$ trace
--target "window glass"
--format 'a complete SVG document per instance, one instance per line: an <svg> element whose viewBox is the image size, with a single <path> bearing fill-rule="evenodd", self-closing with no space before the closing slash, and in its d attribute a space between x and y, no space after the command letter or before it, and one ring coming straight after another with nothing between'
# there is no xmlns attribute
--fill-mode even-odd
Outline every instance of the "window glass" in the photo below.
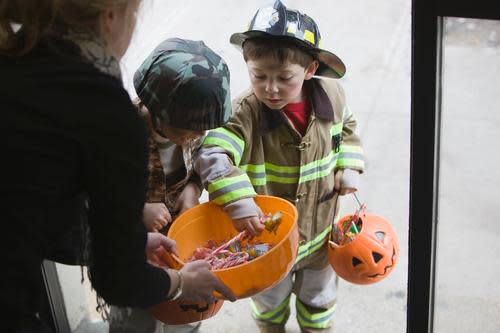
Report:
<svg viewBox="0 0 500 333"><path fill-rule="evenodd" d="M435 332L498 332L500 328L498 317L500 310L500 288L498 284L500 241L500 224L496 222L496 208L500 190L498 186L500 157L498 153L500 146L500 87L500 22L484 20L457 18L444 18L441 148L440 156L438 225L435 294Z"/></svg>

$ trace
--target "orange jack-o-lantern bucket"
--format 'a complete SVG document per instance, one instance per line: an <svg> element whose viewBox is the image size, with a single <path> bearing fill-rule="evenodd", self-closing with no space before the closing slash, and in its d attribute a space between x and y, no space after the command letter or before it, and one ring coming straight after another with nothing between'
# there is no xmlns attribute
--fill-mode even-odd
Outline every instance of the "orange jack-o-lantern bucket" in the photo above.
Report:
<svg viewBox="0 0 500 333"><path fill-rule="evenodd" d="M150 313L157 319L168 325L180 325L200 321L214 316L221 308L224 302L223 300L218 300L211 304L204 302L189 301L187 300L180 299L175 301L169 301L163 302L154 306L149 309Z"/></svg>
<svg viewBox="0 0 500 333"><path fill-rule="evenodd" d="M297 221L297 211L294 205L283 199L272 196L257 195L254 200L264 214L282 212L281 222L276 233L264 231L260 236L255 238L256 241L273 245L271 249L261 256L240 265L222 269L213 270L214 274L226 285L230 288L237 298L243 298L252 296L274 286L286 276L294 265L298 250L299 242L299 237ZM168 231L168 236L176 241L176 247L180 257L164 255L164 260L168 262L170 267L181 268L198 247L206 245L208 241L212 240L219 244L232 238L239 233L234 227L231 219L220 206L212 202L208 202L196 206L184 212L177 218ZM180 310L169 313L165 304L174 302L164 302L161 309L158 304L155 311L151 313L158 319L168 324L177 320L176 324L188 323L187 318L182 322L178 322ZM205 317L197 320L205 319L216 314L222 305L221 301L219 307L209 307L205 313ZM180 299L179 307L187 302Z"/></svg>
<svg viewBox="0 0 500 333"><path fill-rule="evenodd" d="M359 233L356 234L351 241L343 245L335 244L333 230L330 236L328 255L330 263L337 275L347 281L357 284L369 284L377 282L385 278L394 268L399 258L400 252L398 238L391 224L384 218L378 215L366 214L362 214L359 219L358 224ZM340 219L337 224L341 228L352 219L352 215L347 215Z"/></svg>

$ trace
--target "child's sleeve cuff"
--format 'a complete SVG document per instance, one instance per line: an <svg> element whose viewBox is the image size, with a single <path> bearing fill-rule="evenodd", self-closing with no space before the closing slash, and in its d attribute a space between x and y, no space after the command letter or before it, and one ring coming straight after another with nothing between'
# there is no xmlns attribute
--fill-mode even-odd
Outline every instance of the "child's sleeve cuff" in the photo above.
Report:
<svg viewBox="0 0 500 333"><path fill-rule="evenodd" d="M237 201L228 204L224 207L224 211L234 220L249 217L255 216L259 216L260 209L256 204L253 198L244 198Z"/></svg>
<svg viewBox="0 0 500 333"><path fill-rule="evenodd" d="M359 172L358 170L348 169L344 169L343 175L341 181L341 188L351 188L357 190L359 185Z"/></svg>

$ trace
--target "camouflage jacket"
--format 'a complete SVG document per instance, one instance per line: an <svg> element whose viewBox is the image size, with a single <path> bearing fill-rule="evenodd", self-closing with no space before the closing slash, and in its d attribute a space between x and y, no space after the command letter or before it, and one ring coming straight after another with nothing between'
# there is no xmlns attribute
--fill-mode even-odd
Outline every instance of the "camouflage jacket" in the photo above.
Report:
<svg viewBox="0 0 500 333"><path fill-rule="evenodd" d="M148 148L149 152L148 171L149 172L147 184L148 185L146 202L163 202L172 214L175 214L174 209L175 204L178 197L189 181L195 182L202 190L202 186L198 176L193 172L193 153L198 149L202 142L202 138L192 140L189 144L182 146L176 146L177 156L182 156L183 162L180 167L166 174L162 165L159 150L159 145L153 138L153 128L149 115L144 106L140 103L135 103L139 113L145 121L148 134Z"/></svg>

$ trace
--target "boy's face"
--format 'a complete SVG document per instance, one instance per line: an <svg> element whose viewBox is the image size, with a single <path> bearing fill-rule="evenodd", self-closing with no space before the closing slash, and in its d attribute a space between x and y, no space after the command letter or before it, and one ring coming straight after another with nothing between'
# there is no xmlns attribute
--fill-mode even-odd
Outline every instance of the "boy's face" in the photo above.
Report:
<svg viewBox="0 0 500 333"><path fill-rule="evenodd" d="M177 145L181 146L187 143L204 135L206 131L197 131L178 128L171 126L167 124L161 124L161 129L164 136Z"/></svg>
<svg viewBox="0 0 500 333"><path fill-rule="evenodd" d="M271 58L262 58L253 60L249 59L247 63L251 83L253 91L259 100L272 109L280 109L290 103L294 103L302 101L305 98L302 90L304 80L309 80L314 74L318 66L318 61L313 61L306 69L299 64L283 63Z"/></svg>

